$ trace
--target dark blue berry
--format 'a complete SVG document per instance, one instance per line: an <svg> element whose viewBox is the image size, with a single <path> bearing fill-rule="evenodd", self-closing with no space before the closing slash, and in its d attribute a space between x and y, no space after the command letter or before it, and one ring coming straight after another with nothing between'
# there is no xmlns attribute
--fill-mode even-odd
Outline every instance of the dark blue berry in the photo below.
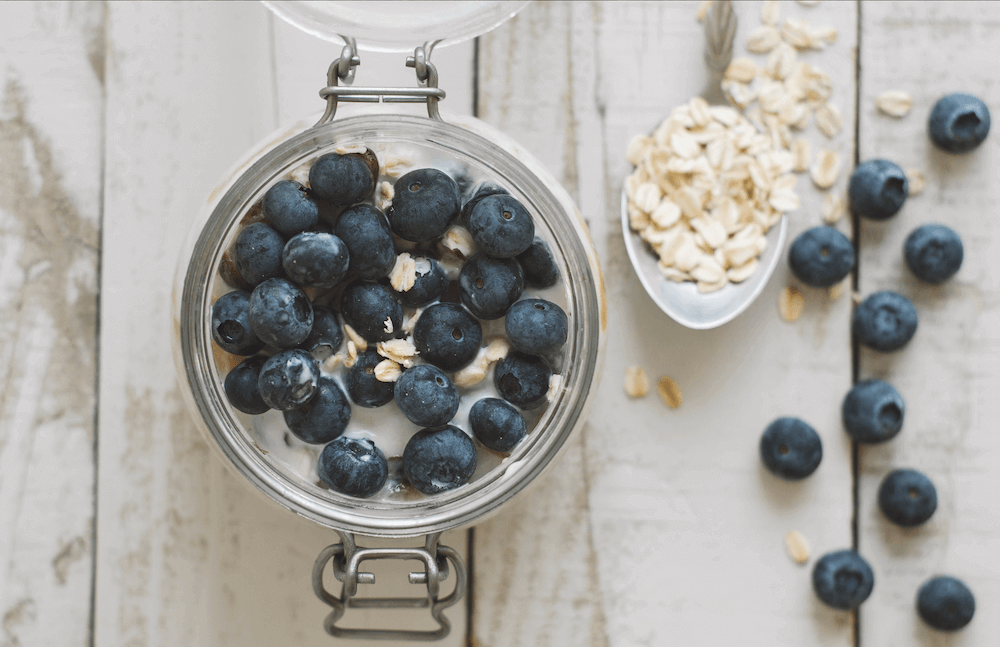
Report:
<svg viewBox="0 0 1000 647"><path fill-rule="evenodd" d="M447 289L449 284L447 276L438 262L432 259L415 255L416 273L414 285L408 290L404 292L393 291L394 296L403 305L409 307L421 307L440 299Z"/></svg>
<svg viewBox="0 0 1000 647"><path fill-rule="evenodd" d="M878 504L884 515L895 524L906 527L917 526L927 521L937 509L937 495L935 487L928 477L919 471L911 469L897 469L886 475L880 486L878 496Z"/></svg>
<svg viewBox="0 0 1000 647"><path fill-rule="evenodd" d="M542 299L523 299L513 304L507 312L505 322L505 331L512 346L516 349L529 354L542 355L558 350L566 341L568 333L568 318L562 308L555 304Z"/></svg>
<svg viewBox="0 0 1000 647"><path fill-rule="evenodd" d="M413 331L414 343L422 359L446 371L455 371L469 364L476 356L482 340L482 328L478 320L474 317L461 304L447 303L438 303L427 308L419 317Z"/></svg>
<svg viewBox="0 0 1000 647"><path fill-rule="evenodd" d="M813 427L800 419L792 417L781 417L770 423L763 433L760 443L760 453L762 461L769 471L782 478L792 480L802 479L812 474L818 467L822 459L822 442Z"/></svg>
<svg viewBox="0 0 1000 647"><path fill-rule="evenodd" d="M520 254L516 258L523 271L525 285L537 289L552 287L558 280L560 275L559 270L548 244L540 238L536 236L528 249Z"/></svg>
<svg viewBox="0 0 1000 647"><path fill-rule="evenodd" d="M860 382L850 389L842 404L842 421L847 432L856 442L867 443L879 443L891 439L901 430L905 412L905 404L903 398L893 386L881 380L872 379Z"/></svg>
<svg viewBox="0 0 1000 647"><path fill-rule="evenodd" d="M486 447L497 452L508 452L522 440L527 433L526 424L523 417L515 407L501 399L495 398L483 398L476 402L472 407L469 414L469 419L473 434Z"/></svg>
<svg viewBox="0 0 1000 647"><path fill-rule="evenodd" d="M323 155L314 162L309 171L309 182L311 190L320 198L334 205L341 206L351 205L363 201L373 193L378 175L378 161L373 152L369 150L364 153L353 153L345 154L331 153Z"/></svg>
<svg viewBox="0 0 1000 647"><path fill-rule="evenodd" d="M218 346L227 352L237 355L252 355L263 347L263 343L254 332L251 326L249 314L250 294L243 291L233 291L222 296L213 304L212 313L212 331L213 339Z"/></svg>
<svg viewBox="0 0 1000 647"><path fill-rule="evenodd" d="M983 101L974 96L961 93L955 93L944 96L936 102L931 111L928 124L929 134L934 144L945 151L956 153L966 152L979 146L989 133L991 119L989 110Z"/></svg>
<svg viewBox="0 0 1000 647"><path fill-rule="evenodd" d="M827 226L818 226L802 232L791 245L789 253L789 265L793 273L798 279L811 286L818 287L829 287L838 283L849 274L855 263L855 255L853 246L848 238L835 228Z"/></svg>
<svg viewBox="0 0 1000 647"><path fill-rule="evenodd" d="M497 195L509 195L509 191L505 188L491 182L486 181L479 184L462 208L461 217L463 223L465 223L472 211L481 200L487 197Z"/></svg>
<svg viewBox="0 0 1000 647"><path fill-rule="evenodd" d="M265 403L272 408L284 411L298 407L306 403L315 393L320 375L319 363L312 355L300 349L292 349L279 352L267 359L261 369L258 381L258 390Z"/></svg>
<svg viewBox="0 0 1000 647"><path fill-rule="evenodd" d="M437 169L426 168L413 171L404 175L397 180L394 186L395 193L392 204L387 213L391 229L399 237L411 242L426 242L443 235L459 214L460 206L458 186L451 177Z"/></svg>
<svg viewBox="0 0 1000 647"><path fill-rule="evenodd" d="M266 280L283 276L282 253L285 243L284 238L266 223L258 222L249 225L242 230L235 241L233 252L233 262L241 277L252 287Z"/></svg>
<svg viewBox="0 0 1000 647"><path fill-rule="evenodd" d="M510 195L495 195L482 198L465 220L465 224L480 251L494 258L512 258L526 251L531 245L534 239L534 225L532 217L521 203Z"/></svg>
<svg viewBox="0 0 1000 647"><path fill-rule="evenodd" d="M323 358L328 357L337 352L343 341L343 331L335 313L323 306L313 306L313 325L308 337L299 347L313 353L320 351Z"/></svg>
<svg viewBox="0 0 1000 647"><path fill-rule="evenodd" d="M938 224L928 224L917 228L908 236L904 244L904 256L907 265L916 277L923 281L936 284L943 282L955 274L961 266L964 255L963 243L957 233L947 226Z"/></svg>
<svg viewBox="0 0 1000 647"><path fill-rule="evenodd" d="M253 356L246 359L228 373L224 381L224 388L228 398L233 407L242 412L253 415L262 414L270 409L261 396L258 389L258 377L266 359L262 356Z"/></svg>
<svg viewBox="0 0 1000 647"><path fill-rule="evenodd" d="M820 600L833 608L844 610L856 609L869 597L874 585L874 573L866 560L853 550L839 550L825 554L815 564L812 575L813 588Z"/></svg>
<svg viewBox="0 0 1000 647"><path fill-rule="evenodd" d="M346 276L349 265L349 253L346 245L339 237L326 233L304 232L295 236L285 244L282 257L283 267L289 278L301 286L329 289L335 286Z"/></svg>
<svg viewBox="0 0 1000 647"><path fill-rule="evenodd" d="M415 424L424 427L439 427L447 424L456 415L459 405L459 394L453 382L441 369L431 365L422 364L406 369L395 383L394 394L396 404L405 417Z"/></svg>
<svg viewBox="0 0 1000 647"><path fill-rule="evenodd" d="M975 599L970 589L959 579L948 576L937 576L926 581L917 592L917 609L920 616L928 625L939 630L952 631L960 629L967 625L975 614Z"/></svg>
<svg viewBox="0 0 1000 647"><path fill-rule="evenodd" d="M303 343L310 333L313 323L313 310L307 295L297 286L286 279L276 278L265 281L257 286L251 295L249 305L249 318L253 330L260 339L267 344L281 348L291 348Z"/></svg>
<svg viewBox="0 0 1000 647"><path fill-rule="evenodd" d="M388 478L388 464L384 455L371 440L345 437L341 436L328 444L321 453L318 463L318 470L321 480L334 491L350 496L362 498L371 497L382 488Z"/></svg>
<svg viewBox="0 0 1000 647"><path fill-rule="evenodd" d="M506 400L524 409L533 409L545 403L552 371L547 361L540 357L516 351L512 351L495 365L494 383L500 395Z"/></svg>
<svg viewBox="0 0 1000 647"><path fill-rule="evenodd" d="M345 321L368 342L375 343L394 338L400 329L402 322L402 308L394 299L390 290L380 284L360 282L355 282L344 289L341 298L341 313ZM392 322L387 327L387 321Z"/></svg>
<svg viewBox="0 0 1000 647"><path fill-rule="evenodd" d="M852 329L859 342L875 350L886 352L900 349L913 337L918 323L916 310L907 298L890 291L875 292L865 299L855 310L852 321Z"/></svg>
<svg viewBox="0 0 1000 647"><path fill-rule="evenodd" d="M402 458L402 468L408 480L414 488L426 494L434 494L456 488L468 482L474 473L477 463L477 454L474 443L466 433L454 426L449 425L439 429L423 429L412 436L404 450Z"/></svg>
<svg viewBox="0 0 1000 647"><path fill-rule="evenodd" d="M461 300L474 315L482 319L497 319L504 316L511 305L520 298L524 285L523 275L519 264L513 259L492 258L478 252L463 265L458 280Z"/></svg>
<svg viewBox="0 0 1000 647"><path fill-rule="evenodd" d="M368 408L373 408L382 406L393 400L395 384L391 382L383 382L377 379L374 374L374 369L384 358L373 349L359 354L355 364L350 368L346 378L347 391L352 401L357 405Z"/></svg>
<svg viewBox="0 0 1000 647"><path fill-rule="evenodd" d="M293 180L282 180L270 188L265 195L263 201L263 212L265 220L270 226L284 236L289 237L294 236L316 225L318 221L320 209L319 204L304 186Z"/></svg>
<svg viewBox="0 0 1000 647"><path fill-rule="evenodd" d="M324 444L341 435L347 426L351 415L350 403L338 384L329 377L320 377L314 395L304 404L296 408L284 412L284 420L294 435L304 442L314 444Z"/></svg>
<svg viewBox="0 0 1000 647"><path fill-rule="evenodd" d="M872 159L858 166L850 176L848 194L852 211L862 217L874 220L885 220L896 214L905 202L908 190L908 181L902 169L893 162L882 159Z"/></svg>
<svg viewBox="0 0 1000 647"><path fill-rule="evenodd" d="M340 215L335 228L335 234L348 246L350 261L349 270L362 279L372 281L380 279L388 275L395 263L396 257L392 235L385 217L379 210L369 204L360 204L347 209Z"/></svg>

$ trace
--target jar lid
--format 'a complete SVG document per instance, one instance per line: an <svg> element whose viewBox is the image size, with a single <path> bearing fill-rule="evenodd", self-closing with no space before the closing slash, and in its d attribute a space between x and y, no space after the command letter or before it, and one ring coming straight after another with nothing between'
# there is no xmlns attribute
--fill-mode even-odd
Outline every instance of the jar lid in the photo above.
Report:
<svg viewBox="0 0 1000 647"><path fill-rule="evenodd" d="M359 49L378 52L411 52L415 46L431 41L442 41L439 46L453 44L476 37L493 29L509 19L527 5L529 1L436 1L414 2L407 0L354 2L330 0L262 0L264 5L287 22L310 34L331 42L344 43L344 37L356 38Z"/></svg>

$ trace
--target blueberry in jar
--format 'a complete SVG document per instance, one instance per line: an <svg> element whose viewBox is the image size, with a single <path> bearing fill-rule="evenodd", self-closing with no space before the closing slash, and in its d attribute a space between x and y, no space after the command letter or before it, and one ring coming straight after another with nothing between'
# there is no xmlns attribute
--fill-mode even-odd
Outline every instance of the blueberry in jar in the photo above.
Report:
<svg viewBox="0 0 1000 647"><path fill-rule="evenodd" d="M492 258L478 252L463 265L458 280L461 301L477 318L490 320L503 317L512 304L520 298L524 285L523 275L520 265L513 259Z"/></svg>
<svg viewBox="0 0 1000 647"><path fill-rule="evenodd" d="M387 213L391 231L404 240L420 243L432 240L443 235L459 214L460 207L459 190L454 179L437 169L426 168L409 172L398 179L394 186L394 199Z"/></svg>
<svg viewBox="0 0 1000 647"><path fill-rule="evenodd" d="M349 325L368 342L375 343L394 338L400 329L402 322L402 308L386 287L376 283L356 282L344 289L341 296L341 313L345 321Z"/></svg>
<svg viewBox="0 0 1000 647"><path fill-rule="evenodd" d="M818 226L802 232L791 245L789 252L789 266L795 276L808 285L816 287L830 287L841 281L849 274L855 263L855 255L853 246L848 238L835 228L827 226Z"/></svg>
<svg viewBox="0 0 1000 647"><path fill-rule="evenodd" d="M267 344L281 348L291 348L303 343L310 333L313 325L313 312L311 304L305 293L297 286L286 279L274 278L263 282L256 287L251 295L249 303L249 316L251 325L256 335Z"/></svg>
<svg viewBox="0 0 1000 647"><path fill-rule="evenodd" d="M395 263L396 257L392 235L385 217L379 209L367 204L359 204L344 210L337 221L334 233L346 244L349 254L349 270L362 279L372 281L378 280L388 275Z"/></svg>
<svg viewBox="0 0 1000 647"><path fill-rule="evenodd" d="M946 631L954 631L965 627L973 618L975 611L975 599L970 589L959 579L949 576L937 576L926 581L920 588L917 595L917 609L920 616L927 624L936 629Z"/></svg>
<svg viewBox="0 0 1000 647"><path fill-rule="evenodd" d="M374 368L385 359L374 350L369 350L359 354L355 364L349 369L346 379L347 390L351 400L357 405L367 408L375 408L380 407L393 400L395 384L391 382L383 382L377 379L374 373Z"/></svg>
<svg viewBox="0 0 1000 647"><path fill-rule="evenodd" d="M469 414L470 425L474 435L485 447L498 452L508 452L520 442L527 433L526 424L522 415L515 407L503 400L496 398L484 398L477 401L472 407Z"/></svg>
<svg viewBox="0 0 1000 647"><path fill-rule="evenodd" d="M414 344L422 359L446 371L455 371L469 364L477 355L482 339L482 327L478 320L469 313L462 305L453 303L438 303L427 308L420 316L413 330Z"/></svg>
<svg viewBox="0 0 1000 647"><path fill-rule="evenodd" d="M834 608L844 610L856 609L869 597L874 585L874 573L866 560L853 550L846 549L831 552L824 555L815 564L812 575L813 590L821 601Z"/></svg>
<svg viewBox="0 0 1000 647"><path fill-rule="evenodd" d="M815 430L807 423L795 417L781 417L770 423L762 435L759 448L762 461L767 469L775 475L788 480L798 480L809 476L816 470L822 459L822 442Z"/></svg>
<svg viewBox="0 0 1000 647"><path fill-rule="evenodd" d="M457 388L449 377L440 369L432 365L422 364L406 369L395 383L394 396L397 405L403 415L413 423L422 427L440 427L446 425L457 413L460 400Z"/></svg>
<svg viewBox="0 0 1000 647"><path fill-rule="evenodd" d="M362 498L369 498L382 488L388 477L388 463L384 455L371 440L341 436L326 445L319 456L318 470L321 480L331 489L345 495Z"/></svg>
<svg viewBox="0 0 1000 647"><path fill-rule="evenodd" d="M226 294L221 297L212 305L212 333L213 339L218 346L229 353L237 355L252 355L263 347L263 343L254 332L251 326L249 314L250 294L246 292L237 290Z"/></svg>
<svg viewBox="0 0 1000 647"><path fill-rule="evenodd" d="M850 389L842 404L842 421L847 432L853 440L862 443L881 443L889 440L899 433L903 424L905 409L905 403L900 393L889 383L876 379L859 382Z"/></svg>
<svg viewBox="0 0 1000 647"><path fill-rule="evenodd" d="M270 409L261 396L258 389L258 381L260 372L267 358L262 356L253 356L247 358L228 373L224 381L224 389L228 399L234 408L244 413L255 415L264 413Z"/></svg>
<svg viewBox="0 0 1000 647"><path fill-rule="evenodd" d="M862 217L874 220L885 220L896 214L905 202L908 191L908 181L902 169L893 162L882 159L872 159L858 166L850 176L848 191L849 199L852 211Z"/></svg>
<svg viewBox="0 0 1000 647"><path fill-rule="evenodd" d="M953 229L941 224L929 224L919 227L909 234L904 243L904 257L907 265L913 274L920 280L934 284L942 283L953 276L960 268L964 257L964 249L961 239Z"/></svg>
<svg viewBox="0 0 1000 647"><path fill-rule="evenodd" d="M988 134L991 122L989 110L982 100L972 95L961 93L953 93L940 98L932 108L929 118L928 127L930 138L936 146L948 152L957 153L967 152L979 146Z"/></svg>
<svg viewBox="0 0 1000 647"><path fill-rule="evenodd" d="M318 221L320 210L319 204L306 188L298 182L291 180L282 180L271 187L264 196L263 203L263 214L266 222L283 236L290 237L300 233L316 225Z"/></svg>
<svg viewBox="0 0 1000 647"><path fill-rule="evenodd" d="M522 253L530 247L534 239L534 222L527 210L520 202L510 195L496 195L483 198L472 210L464 222L479 250L494 258L512 258Z"/></svg>
<svg viewBox="0 0 1000 647"><path fill-rule="evenodd" d="M317 388L320 375L319 363L312 355L300 349L291 349L279 352L266 360L261 368L258 380L258 390L264 402L271 408L286 411L303 405L313 396Z"/></svg>
<svg viewBox="0 0 1000 647"><path fill-rule="evenodd" d="M559 278L559 270L548 244L540 238L536 236L528 249L515 257L523 271L524 282L529 288L542 289L555 285Z"/></svg>
<svg viewBox="0 0 1000 647"><path fill-rule="evenodd" d="M505 321L505 331L512 347L522 352L535 355L542 355L556 351L566 342L568 331L568 317L561 307L544 299L523 299L513 304L508 310Z"/></svg>
<svg viewBox="0 0 1000 647"><path fill-rule="evenodd" d="M491 182L486 181L479 184L475 189L472 195L462 207L461 218L462 222L465 223L472 211L481 200L487 197L497 195L509 195L509 191L503 187Z"/></svg>
<svg viewBox="0 0 1000 647"><path fill-rule="evenodd" d="M284 276L282 257L285 240L278 232L265 223L259 222L246 226L236 238L233 251L233 262L240 276L253 288L265 280Z"/></svg>
<svg viewBox="0 0 1000 647"><path fill-rule="evenodd" d="M296 408L284 411L284 419L288 427L296 437L304 442L312 444L325 444L340 436L346 428L351 416L351 408L347 397L335 381L327 377L320 377L314 395L304 404Z"/></svg>
<svg viewBox="0 0 1000 647"><path fill-rule="evenodd" d="M443 296L449 285L449 281L442 267L435 259L419 256L414 257L416 268L414 284L408 290L400 292L393 289L393 294L400 303L404 306L416 308L425 306L439 299Z"/></svg>
<svg viewBox="0 0 1000 647"><path fill-rule="evenodd" d="M877 351L890 352L903 347L913 336L917 327L917 313L911 302L906 297L890 291L875 292L868 297L856 308L852 320L852 332L862 344Z"/></svg>
<svg viewBox="0 0 1000 647"><path fill-rule="evenodd" d="M913 527L926 522L933 514L937 507L937 495L935 487L929 478L921 472L911 469L897 469L886 475L881 483L878 494L878 504L883 514L892 522L903 527Z"/></svg>
<svg viewBox="0 0 1000 647"><path fill-rule="evenodd" d="M320 352L323 359L337 352L343 341L343 331L336 314L327 307L313 305L313 325L308 337L302 343L299 347L312 353Z"/></svg>
<svg viewBox="0 0 1000 647"><path fill-rule="evenodd" d="M327 233L311 232L303 232L290 239L283 248L282 261L283 267L288 277L301 286L325 289L333 288L346 276L349 265L349 253L346 244L338 237Z"/></svg>
<svg viewBox="0 0 1000 647"><path fill-rule="evenodd" d="M370 149L363 153L349 153L345 154L333 153L322 155L311 166L309 172L309 182L311 190L320 198L336 206L353 205L366 199L374 192L379 166L376 156Z"/></svg>
<svg viewBox="0 0 1000 647"><path fill-rule="evenodd" d="M429 495L451 490L467 483L474 473L477 463L477 454L474 443L467 434L455 426L448 425L438 429L423 429L412 436L404 450L402 458L402 468L410 484L419 491Z"/></svg>
<svg viewBox="0 0 1000 647"><path fill-rule="evenodd" d="M494 384L503 399L524 409L533 409L545 403L552 374L551 368L544 358L516 351L512 351L495 365Z"/></svg>

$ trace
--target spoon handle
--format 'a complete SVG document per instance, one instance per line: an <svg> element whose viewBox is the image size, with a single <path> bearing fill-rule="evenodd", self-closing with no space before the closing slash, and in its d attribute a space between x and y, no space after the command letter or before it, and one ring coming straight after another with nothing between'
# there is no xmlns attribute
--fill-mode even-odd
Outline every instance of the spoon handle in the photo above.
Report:
<svg viewBox="0 0 1000 647"><path fill-rule="evenodd" d="M733 44L737 26L737 18L733 10L731 0L714 0L705 21L705 31L706 39L705 60L709 67L717 73L722 73L727 68L731 61L733 53Z"/></svg>

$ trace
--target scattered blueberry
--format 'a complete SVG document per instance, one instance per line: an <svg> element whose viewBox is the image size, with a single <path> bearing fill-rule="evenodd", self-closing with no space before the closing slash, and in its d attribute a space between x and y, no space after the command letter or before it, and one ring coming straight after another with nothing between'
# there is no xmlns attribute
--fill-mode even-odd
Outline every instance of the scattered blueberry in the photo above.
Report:
<svg viewBox="0 0 1000 647"><path fill-rule="evenodd" d="M510 306L520 298L524 285L523 275L519 264L513 259L492 258L478 252L463 265L459 277L459 285L461 300L474 315L480 318L489 320L503 317Z"/></svg>
<svg viewBox="0 0 1000 647"><path fill-rule="evenodd" d="M314 317L312 307L306 294L297 286L286 279L274 278L263 282L256 287L251 295L249 305L249 318L253 330L259 338L267 344L281 348L295 347L305 341L311 331Z"/></svg>
<svg viewBox="0 0 1000 647"><path fill-rule="evenodd" d="M388 275L395 263L396 257L392 235L385 217L379 209L367 204L359 204L347 209L340 215L335 228L335 233L348 247L350 260L349 269L360 278L371 281L380 279Z"/></svg>
<svg viewBox="0 0 1000 647"><path fill-rule="evenodd" d="M523 299L513 304L507 311L505 322L505 330L511 345L516 349L529 354L542 355L558 350L566 341L568 333L568 318L562 308L551 302L541 299Z"/></svg>
<svg viewBox="0 0 1000 647"><path fill-rule="evenodd" d="M531 245L534 239L534 222L527 210L520 202L510 195L495 195L482 198L465 220L465 224L469 231L479 250L494 258L512 258L526 251Z"/></svg>
<svg viewBox="0 0 1000 647"><path fill-rule="evenodd" d="M398 179L394 185L395 195L387 214L392 231L405 240L415 242L426 242L443 235L459 214L460 207L459 192L456 181L438 169L426 168L409 172Z"/></svg>
<svg viewBox="0 0 1000 647"><path fill-rule="evenodd" d="M908 190L908 181L902 169L893 162L882 159L872 159L858 166L850 176L848 193L852 211L863 217L874 220L885 220L896 214L905 202Z"/></svg>
<svg viewBox="0 0 1000 647"><path fill-rule="evenodd" d="M284 276L282 264L282 253L285 243L284 238L266 223L258 222L246 226L237 237L233 251L233 261L241 277L252 287L268 279Z"/></svg>
<svg viewBox="0 0 1000 647"><path fill-rule="evenodd" d="M508 452L521 441L527 432L526 424L522 415L515 407L503 400L496 398L484 398L477 401L472 407L469 414L470 425L475 436L485 447L498 452Z"/></svg>
<svg viewBox="0 0 1000 647"><path fill-rule="evenodd" d="M452 303L438 303L427 308L419 317L413 331L414 343L422 359L446 371L455 371L469 364L477 355L482 339L482 327L478 320L461 305Z"/></svg>
<svg viewBox="0 0 1000 647"><path fill-rule="evenodd" d="M935 487L928 477L919 471L911 469L897 469L886 475L880 486L878 496L878 504L884 515L895 524L906 527L918 526L928 520L937 509L937 495Z"/></svg>
<svg viewBox="0 0 1000 647"><path fill-rule="evenodd" d="M793 242L789 251L789 265L793 273L798 279L811 286L818 287L830 287L841 281L849 274L855 263L855 255L853 245L845 235L833 227L819 226L803 231Z"/></svg>
<svg viewBox="0 0 1000 647"><path fill-rule="evenodd" d="M512 351L495 365L494 383L500 395L506 400L524 409L532 409L544 404L548 392L552 371L547 361L540 357L516 351Z"/></svg>
<svg viewBox="0 0 1000 647"><path fill-rule="evenodd" d="M781 417L770 423L761 437L760 446L761 459L769 471L782 478L792 480L802 479L812 474L818 467L822 459L822 442L813 427L800 419L792 417Z"/></svg>
<svg viewBox="0 0 1000 647"><path fill-rule="evenodd" d="M226 294L219 298L212 307L212 333L213 339L218 346L227 352L237 355L252 355L262 348L263 344L252 329L249 316L250 294L246 292L237 290Z"/></svg>
<svg viewBox="0 0 1000 647"><path fill-rule="evenodd" d="M394 296L403 305L409 307L422 307L439 299L445 292L449 285L449 281L441 265L435 260L420 256L415 256L416 274L414 285L408 290L404 292L393 291Z"/></svg>
<svg viewBox="0 0 1000 647"><path fill-rule="evenodd" d="M911 302L906 297L890 291L875 292L865 299L855 310L852 321L852 331L861 343L875 350L887 352L897 350L905 345L913 336L917 327L917 313Z"/></svg>
<svg viewBox="0 0 1000 647"><path fill-rule="evenodd" d="M310 334L299 347L313 353L321 349L323 359L337 352L343 341L343 333L342 328L335 313L323 306L313 306L313 324Z"/></svg>
<svg viewBox="0 0 1000 647"><path fill-rule="evenodd" d="M904 244L904 257L907 265L916 277L923 281L936 284L944 282L956 273L961 266L964 254L962 241L956 232L947 226L938 224L929 224L919 227L909 234Z"/></svg>
<svg viewBox="0 0 1000 647"><path fill-rule="evenodd" d="M350 369L346 378L347 391L352 401L357 405L368 408L374 408L382 406L393 400L395 384L391 382L381 382L374 376L374 369L384 358L373 349L359 354L355 364Z"/></svg>
<svg viewBox="0 0 1000 647"><path fill-rule="evenodd" d="M400 329L402 322L402 309L398 302L394 299L390 290L380 284L360 282L355 282L343 290L341 297L341 313L345 321L368 342L375 343L394 338Z"/></svg>
<svg viewBox="0 0 1000 647"><path fill-rule="evenodd" d="M268 190L263 199L263 212L265 220L270 226L284 236L289 237L294 236L316 225L318 221L320 208L318 203L304 186L294 180L281 180Z"/></svg>
<svg viewBox="0 0 1000 647"><path fill-rule="evenodd" d="M861 443L880 443L891 439L901 430L905 411L905 403L899 392L889 383L876 379L872 379L858 383L850 389L842 404L842 418L845 429L852 439Z"/></svg>
<svg viewBox="0 0 1000 647"><path fill-rule="evenodd" d="M432 365L420 364L405 370L395 384L394 393L396 404L405 417L415 424L424 427L439 427L447 424L457 413L460 399L457 389L449 377L440 369Z"/></svg>
<svg viewBox="0 0 1000 647"><path fill-rule="evenodd" d="M936 102L931 111L928 124L929 134L934 144L943 150L955 153L967 152L979 146L985 139L989 131L991 122L989 110L983 101L974 96L962 93L955 93L944 96Z"/></svg>
<svg viewBox="0 0 1000 647"><path fill-rule="evenodd" d="M332 378L320 377L314 395L304 404L296 408L284 412L284 420L294 435L304 442L312 444L325 444L341 435L347 426L351 415L350 403L338 384Z"/></svg>
<svg viewBox="0 0 1000 647"><path fill-rule="evenodd" d="M228 373L224 381L224 388L228 398L233 407L242 412L254 415L261 414L271 409L263 400L258 390L258 377L266 359L262 356L253 356L247 358Z"/></svg>
<svg viewBox="0 0 1000 647"><path fill-rule="evenodd" d="M812 578L814 591L822 602L837 609L847 610L856 609L869 597L874 585L874 574L866 560L853 550L838 550L826 554L818 560L813 569Z"/></svg>
<svg viewBox="0 0 1000 647"><path fill-rule="evenodd" d="M284 411L303 405L314 395L320 375L319 363L312 355L300 349L292 349L279 352L267 359L261 369L258 381L258 390L265 403L272 408Z"/></svg>
<svg viewBox="0 0 1000 647"><path fill-rule="evenodd" d="M311 190L320 198L338 206L352 205L362 201L374 192L379 167L377 159L372 151L368 150L364 153L353 153L343 154L333 153L322 155L311 165L309 173L309 182Z"/></svg>
<svg viewBox="0 0 1000 647"><path fill-rule="evenodd" d="M559 279L559 270L548 244L540 238L536 236L528 249L517 256L516 259L522 268L525 285L532 288L541 289L553 286Z"/></svg>
<svg viewBox="0 0 1000 647"><path fill-rule="evenodd" d="M917 609L920 616L927 624L936 629L950 631L961 629L971 621L975 612L975 599L970 589L959 579L948 576L937 576L926 581L917 592Z"/></svg>
<svg viewBox="0 0 1000 647"><path fill-rule="evenodd" d="M402 458L402 468L409 482L418 490L426 494L434 494L456 488L468 482L475 470L477 463L477 454L474 443L467 434L455 426L449 425L439 429L423 429L412 436L404 450Z"/></svg>
<svg viewBox="0 0 1000 647"><path fill-rule="evenodd" d="M508 190L494 183L486 181L479 184L475 189L471 197L467 200L462 209L461 215L462 223L466 222L472 211L481 200L487 197L495 195L510 195Z"/></svg>
<svg viewBox="0 0 1000 647"><path fill-rule="evenodd" d="M301 286L329 289L335 286L346 276L349 265L349 253L346 245L339 237L326 233L304 232L295 236L285 244L282 256L283 267L289 278Z"/></svg>
<svg viewBox="0 0 1000 647"><path fill-rule="evenodd" d="M384 455L371 440L340 436L324 447L318 462L318 470L321 480L333 490L345 495L363 498L371 497L382 488L388 476L388 464Z"/></svg>

